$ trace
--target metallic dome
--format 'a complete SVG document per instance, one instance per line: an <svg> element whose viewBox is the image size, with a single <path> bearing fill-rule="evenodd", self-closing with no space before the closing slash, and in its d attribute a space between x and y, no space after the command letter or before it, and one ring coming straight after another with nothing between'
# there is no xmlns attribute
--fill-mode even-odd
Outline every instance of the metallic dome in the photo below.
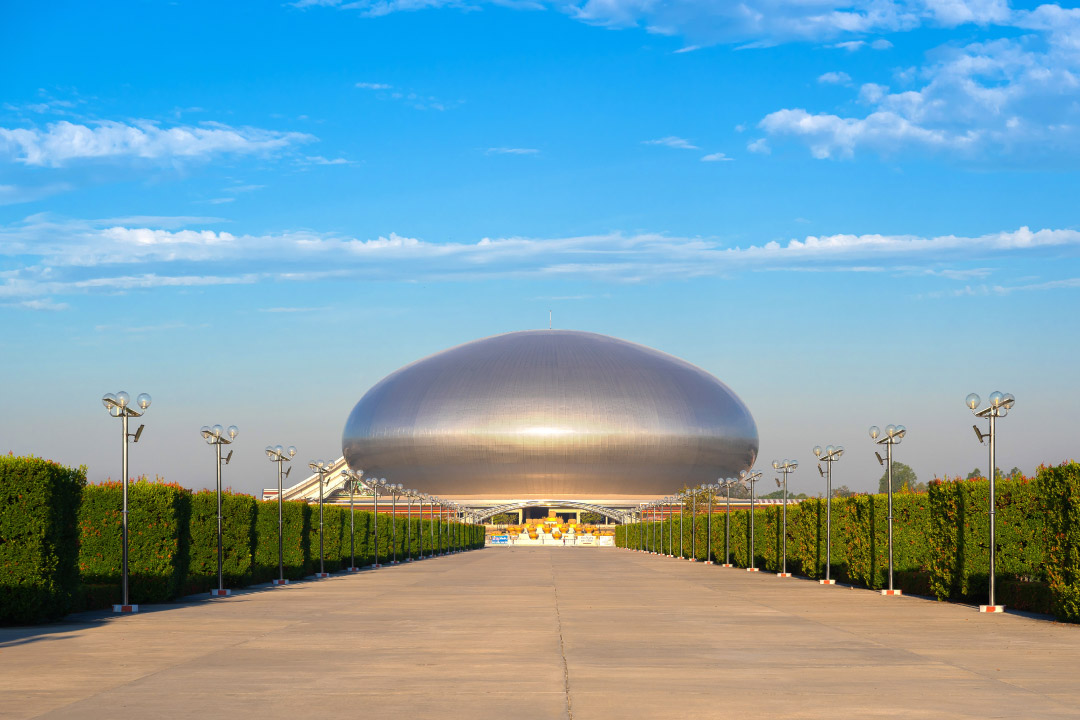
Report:
<svg viewBox="0 0 1080 720"><path fill-rule="evenodd" d="M343 434L343 455L351 468L440 495L513 499L549 498L572 499L665 495L682 487L732 476L754 464L758 449L757 427L747 407L726 385L698 367L657 350L599 334L559 329L508 333L463 344L412 363L384 378L367 392L350 413Z"/></svg>

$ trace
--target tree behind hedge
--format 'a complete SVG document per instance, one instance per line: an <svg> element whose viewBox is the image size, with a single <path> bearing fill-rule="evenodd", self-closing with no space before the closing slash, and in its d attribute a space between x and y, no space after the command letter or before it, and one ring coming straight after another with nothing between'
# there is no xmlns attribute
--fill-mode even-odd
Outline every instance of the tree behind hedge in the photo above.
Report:
<svg viewBox="0 0 1080 720"><path fill-rule="evenodd" d="M85 481L85 467L69 468L41 458L8 456L0 457L0 623L34 623L62 617L68 610L78 587L78 508Z"/></svg>

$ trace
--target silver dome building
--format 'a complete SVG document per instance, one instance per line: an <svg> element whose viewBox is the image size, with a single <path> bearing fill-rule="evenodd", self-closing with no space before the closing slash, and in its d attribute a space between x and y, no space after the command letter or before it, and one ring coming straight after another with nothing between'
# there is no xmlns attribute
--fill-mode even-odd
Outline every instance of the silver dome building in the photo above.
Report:
<svg viewBox="0 0 1080 720"><path fill-rule="evenodd" d="M508 333L466 343L412 363L384 378L367 392L350 413L343 434L343 457L351 468L441 496L464 500L577 500L621 504L619 500L654 499L681 488L732 476L754 464L758 449L757 427L747 407L724 383L692 364L650 348L595 333L559 330L540 330Z"/></svg>

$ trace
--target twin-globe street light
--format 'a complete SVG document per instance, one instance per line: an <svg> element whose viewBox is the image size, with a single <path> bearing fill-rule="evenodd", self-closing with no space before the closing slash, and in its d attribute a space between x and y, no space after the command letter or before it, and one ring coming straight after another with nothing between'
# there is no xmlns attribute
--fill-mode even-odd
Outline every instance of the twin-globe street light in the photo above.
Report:
<svg viewBox="0 0 1080 720"><path fill-rule="evenodd" d="M732 567L730 559L730 527L731 507L730 503L731 495L731 488L741 482L738 478L728 478L723 480L719 483L718 488L726 490L725 536L725 562L721 567Z"/></svg>
<svg viewBox="0 0 1080 720"><path fill-rule="evenodd" d="M707 492L708 500L708 521L707 534L708 538L706 564L713 564L713 543L712 528L713 506L715 491L719 489L721 485L714 483L709 484L702 484L701 488Z"/></svg>
<svg viewBox="0 0 1080 720"><path fill-rule="evenodd" d="M798 465L797 461L786 459L782 461L773 461L772 466L776 471L782 473L784 477L782 485L783 491L783 527L782 531L783 543L783 559L781 572L777 573L777 577L787 578L791 577L791 573L787 572L786 567L786 544L787 539L786 526L788 487L788 481L790 473L794 472ZM777 479L777 486L781 485L779 479Z"/></svg>
<svg viewBox="0 0 1080 720"><path fill-rule="evenodd" d="M317 460L309 463L309 467L318 476L319 488L319 533L320 555L320 572L315 576L319 578L326 578L330 575L325 572L324 559L324 484L326 476L333 472L332 465L321 460Z"/></svg>
<svg viewBox="0 0 1080 720"><path fill-rule="evenodd" d="M888 425L883 436L880 429L876 426L870 426L869 431L870 438L880 445L884 445L888 454L884 459L875 451L879 464L887 466L888 507L888 589L880 591L882 595L893 596L901 595L902 591L893 588L893 504L892 463L893 446L900 443L907 433L904 425Z"/></svg>
<svg viewBox="0 0 1080 720"><path fill-rule="evenodd" d="M989 605L980 605L980 612L1004 612L1004 606L995 604L995 560L996 554L995 531L995 494L996 464L996 418L1005 417L1015 404L1015 399L1012 394L995 391L989 397L989 406L981 410L976 410L982 401L977 394L971 393L965 398L965 403L975 416L989 419L989 431L984 433L974 424L973 428L980 442L988 439L989 449L989 587Z"/></svg>
<svg viewBox="0 0 1080 720"><path fill-rule="evenodd" d="M750 566L745 569L751 572L757 572L760 570L756 567L754 527L754 521L755 487L756 483L762 479L762 472L756 472L752 473L748 470L740 471L740 480L750 485L751 493L750 516Z"/></svg>
<svg viewBox="0 0 1080 720"><path fill-rule="evenodd" d="M360 471L355 471L347 468L340 473L345 477L346 488L349 492L350 504L350 565L347 569L348 572L356 572L360 569L356 566L355 559L355 511L354 498L357 490L364 486L362 478L364 472Z"/></svg>
<svg viewBox="0 0 1080 720"><path fill-rule="evenodd" d="M128 574L128 442L137 442L145 426L141 424L134 434L128 433L128 422L130 417L141 417L153 401L148 393L139 394L136 399L137 410L130 406L130 395L123 390L115 394L109 392L102 397L102 403L111 416L122 418L122 486L123 490L122 511L122 604L113 606L113 612L126 613L138 613L138 606L129 603Z"/></svg>
<svg viewBox="0 0 1080 720"><path fill-rule="evenodd" d="M238 429L235 425L231 425L226 429L219 425L201 427L200 433L209 445L215 447L216 453L217 538L217 554L218 588L210 591L211 596L224 597L231 595L231 590L223 588L223 533L221 471L222 465L230 462L233 453L231 449L226 457L222 459L222 446L231 444L238 435Z"/></svg>
<svg viewBox="0 0 1080 720"><path fill-rule="evenodd" d="M827 484L826 496L827 500L827 554L825 567L826 571L825 579L819 580L820 585L834 585L835 581L830 578L831 558L831 510L832 488L831 480L832 464L840 459L844 452L843 446L837 445L828 445L824 449L820 446L815 446L812 451L819 461L818 468L820 474L826 478ZM822 470L821 463L825 463L827 470Z"/></svg>
<svg viewBox="0 0 1080 720"><path fill-rule="evenodd" d="M297 451L294 446L289 446L287 450L280 445L266 447L265 452L269 459L278 465L277 499L278 509L278 539L279 561L279 578L274 580L273 584L278 587L289 583L284 577L283 570L283 507L282 503L283 487L283 479L288 477L291 472L292 466L283 472L283 465L294 457Z"/></svg>

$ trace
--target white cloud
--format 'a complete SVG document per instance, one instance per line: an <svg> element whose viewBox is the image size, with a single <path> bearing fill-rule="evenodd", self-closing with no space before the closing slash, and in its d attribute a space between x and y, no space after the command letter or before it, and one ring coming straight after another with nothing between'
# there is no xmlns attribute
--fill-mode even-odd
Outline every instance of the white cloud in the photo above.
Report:
<svg viewBox="0 0 1080 720"><path fill-rule="evenodd" d="M328 158L321 156L306 156L303 160L301 164L312 165L320 165L324 166L337 165L344 165L355 164L355 161L352 161L345 158Z"/></svg>
<svg viewBox="0 0 1080 720"><path fill-rule="evenodd" d="M485 154L532 155L541 152L537 149L531 148L503 147L491 147L486 150Z"/></svg>
<svg viewBox="0 0 1080 720"><path fill-rule="evenodd" d="M706 155L701 158L701 161L706 162L724 162L731 161L734 159L727 156L722 152L717 152Z"/></svg>
<svg viewBox="0 0 1080 720"><path fill-rule="evenodd" d="M820 75L817 79L818 83L825 84L836 84L845 85L851 83L851 76L845 72L839 71L831 71Z"/></svg>
<svg viewBox="0 0 1080 720"><path fill-rule="evenodd" d="M701 148L694 145L687 140L683 138L675 136L667 136L658 139L643 141L643 144L650 145L657 145L678 149L697 150Z"/></svg>
<svg viewBox="0 0 1080 720"><path fill-rule="evenodd" d="M771 154L771 148L766 138L759 138L747 144L747 149L751 152L759 154Z"/></svg>
<svg viewBox="0 0 1080 720"><path fill-rule="evenodd" d="M139 120L129 123L103 121L90 125L79 124L63 121L49 124L44 128L0 128L0 158L6 156L24 165L58 167L77 160L130 158L171 161L202 158L225 154L266 154L282 150L291 145L313 141L314 137L305 133L272 131L248 127L236 128L216 123L209 123L197 126L184 125L164 128L149 120Z"/></svg>
<svg viewBox="0 0 1080 720"><path fill-rule="evenodd" d="M880 83L862 84L857 99L871 108L865 115L843 115L789 107L766 116L759 126L771 134L794 136L807 144L815 157L850 157L863 148L890 155L911 147L972 159L992 158L997 162L1018 163L1059 162L1061 158L1080 155L1080 10L1045 4L1032 11L1003 11L1007 6L999 2L928 2L936 22L1001 23L1028 31L1030 35L939 47L928 52L923 66L900 70L895 77L902 87L916 87L895 91Z"/></svg>
<svg viewBox="0 0 1080 720"><path fill-rule="evenodd" d="M815 235L787 241L734 245L714 238L620 233L556 238L502 237L466 242L435 242L393 233L370 239L306 232L251 235L201 229L170 230L150 227L103 226L89 221L54 221L41 215L0 229L0 256L7 256L10 269L0 274L0 302L48 301L93 292L126 292L171 287L193 287L278 281L307 282L357 278L395 281L459 281L495 277L585 277L608 282L636 282L761 270L837 272L892 271L901 274L926 273L955 281L983 276L984 263L971 268L971 262L1011 254L1080 249L1080 231L1025 228L979 236Z"/></svg>
<svg viewBox="0 0 1080 720"><path fill-rule="evenodd" d="M387 90L392 89L392 85L383 83L357 82L354 86L361 89L378 90Z"/></svg>

